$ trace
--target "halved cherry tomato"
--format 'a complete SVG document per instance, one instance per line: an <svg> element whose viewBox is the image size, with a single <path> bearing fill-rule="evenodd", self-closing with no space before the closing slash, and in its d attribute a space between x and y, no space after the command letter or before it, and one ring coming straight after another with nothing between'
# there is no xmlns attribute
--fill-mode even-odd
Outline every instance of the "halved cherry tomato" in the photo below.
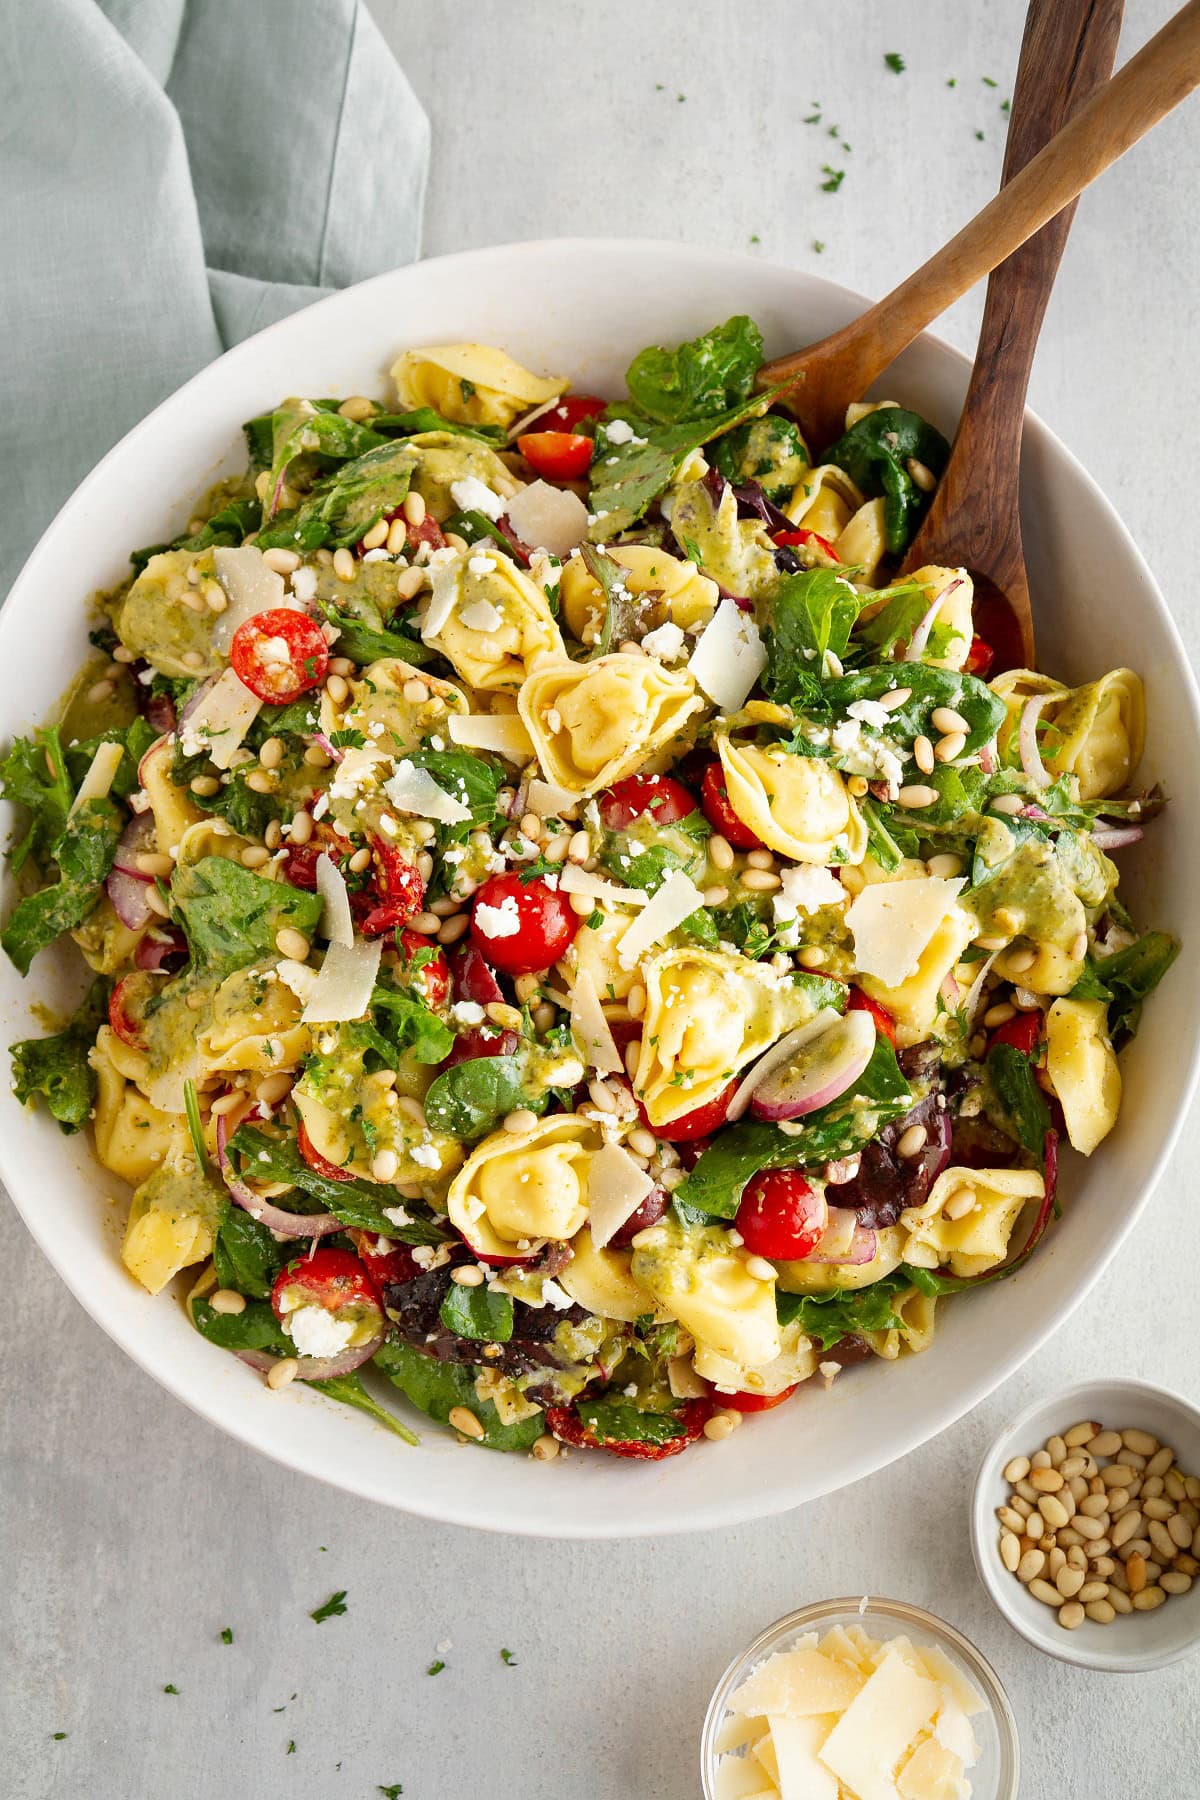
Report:
<svg viewBox="0 0 1200 1800"><path fill-rule="evenodd" d="M350 895L351 910L363 935L367 937L377 937L405 924L423 907L425 883L418 868L395 846L380 838L372 839L373 871L369 890Z"/></svg>
<svg viewBox="0 0 1200 1800"><path fill-rule="evenodd" d="M847 1011L864 1011L869 1013L874 1021L878 1033L886 1037L894 1047L896 1042L896 1024L890 1012L859 988L852 985L847 1003Z"/></svg>
<svg viewBox="0 0 1200 1800"><path fill-rule="evenodd" d="M793 530L783 530L773 535L772 542L778 547L807 547L818 550L832 562L836 564L838 560L833 547L828 540L814 531L798 528Z"/></svg>
<svg viewBox="0 0 1200 1800"><path fill-rule="evenodd" d="M670 777L659 775L633 775L617 782L599 798L600 819L607 830L625 830L638 817L648 814L654 823L665 826L677 822L696 811L696 802L684 786Z"/></svg>
<svg viewBox="0 0 1200 1800"><path fill-rule="evenodd" d="M990 1035L989 1045L1004 1044L1012 1046L1028 1057L1032 1056L1041 1036L1043 1021L1041 1011L1032 1011L1017 1012L1014 1017L997 1027Z"/></svg>
<svg viewBox="0 0 1200 1800"><path fill-rule="evenodd" d="M446 539L432 513L427 511L420 525L413 525L405 518L403 507L398 507L383 515L384 519L389 525L397 519L405 519L406 533L406 554L411 559L421 544L427 545L431 551L445 547Z"/></svg>
<svg viewBox="0 0 1200 1800"><path fill-rule="evenodd" d="M547 969L566 951L582 922L565 897L539 879L523 882L515 873L491 876L475 893L472 912L471 932L476 945L499 970L513 976ZM481 918L480 908L500 910L506 924L513 921L516 928L505 935L494 935L485 927L492 922L487 915Z"/></svg>
<svg viewBox="0 0 1200 1800"><path fill-rule="evenodd" d="M349 1234L380 1296L386 1285L406 1282L413 1279L422 1272L413 1257L411 1249L407 1245L394 1243L389 1239L367 1230L351 1229ZM390 1246L385 1250L378 1249L381 1242Z"/></svg>
<svg viewBox="0 0 1200 1800"><path fill-rule="evenodd" d="M516 1053L520 1042L519 1035L511 1029L485 1025L464 1029L457 1034L453 1048L440 1066L444 1069L483 1057L509 1056Z"/></svg>
<svg viewBox="0 0 1200 1800"><path fill-rule="evenodd" d="M803 1175L794 1170L761 1171L752 1177L743 1193L736 1217L736 1227L750 1253L774 1260L801 1260L810 1255L825 1231L828 1220L828 1209L823 1195L815 1191Z"/></svg>
<svg viewBox="0 0 1200 1800"><path fill-rule="evenodd" d="M637 1103L643 1124L659 1138L668 1142L685 1142L708 1135L724 1123L729 1104L739 1084L735 1077L720 1094L711 1101L663 1125L651 1124L640 1099Z"/></svg>
<svg viewBox="0 0 1200 1800"><path fill-rule="evenodd" d="M109 998L108 1013L110 1027L121 1041L136 1049L145 1049L145 1043L141 1023L141 1016L145 1003L153 989L152 978L148 972L139 972L124 977L115 985Z"/></svg>
<svg viewBox="0 0 1200 1800"><path fill-rule="evenodd" d="M701 791L701 802L704 813L714 830L724 836L733 847L739 849L754 849L763 847L761 839L738 817L729 800L724 769L719 762L712 762L704 772Z"/></svg>
<svg viewBox="0 0 1200 1800"><path fill-rule="evenodd" d="M981 637L973 636L966 660L963 666L964 672L982 678L986 678L994 659L994 653L991 646Z"/></svg>
<svg viewBox="0 0 1200 1800"><path fill-rule="evenodd" d="M999 590L980 580L975 587L972 606L975 627L979 637L993 651L988 673L994 677L1010 669L1024 667L1025 659L1020 627L1009 601Z"/></svg>
<svg viewBox="0 0 1200 1800"><path fill-rule="evenodd" d="M360 1342L384 1324L380 1297L363 1261L350 1251L334 1248L319 1248L315 1252L294 1258L281 1269L272 1287L271 1305L277 1319L286 1326L290 1316L303 1307L318 1306L336 1315L350 1313L355 1318Z"/></svg>
<svg viewBox="0 0 1200 1800"><path fill-rule="evenodd" d="M590 466L594 450L593 440L585 435L562 431L540 429L534 432L522 434L517 440L519 450L538 476L548 481L565 482L583 479Z"/></svg>
<svg viewBox="0 0 1200 1800"><path fill-rule="evenodd" d="M297 1127L297 1146L301 1156L307 1165L316 1173L327 1179L341 1181L349 1181L355 1178L347 1171L333 1163L318 1152L312 1142L302 1120Z"/></svg>
<svg viewBox="0 0 1200 1800"><path fill-rule="evenodd" d="M590 395L572 395L563 397L550 409L539 414L533 422L540 430L571 433L577 433L585 422L594 421L605 409L607 402L598 397Z"/></svg>
<svg viewBox="0 0 1200 1800"><path fill-rule="evenodd" d="M428 938L411 929L402 929L398 934L397 943L401 958L401 972L431 1008L440 1009L446 1004L450 994L451 980L449 966L441 949ZM418 957L422 958L418 966L413 966Z"/></svg>
<svg viewBox="0 0 1200 1800"><path fill-rule="evenodd" d="M682 1428L680 1434L663 1443L653 1443L640 1440L620 1440L599 1438L592 1427L585 1424L572 1407L551 1407L546 1409L546 1423L556 1439L574 1446L603 1450L622 1459L659 1460L679 1453L701 1436L704 1425L712 1415L713 1405L709 1399L693 1399L682 1403L676 1416Z"/></svg>
<svg viewBox="0 0 1200 1800"><path fill-rule="evenodd" d="M739 1392L732 1394L721 1394L717 1396L720 1404L745 1414L751 1414L773 1409L781 1404L797 1391L798 1383L786 1387L775 1395L759 1395L747 1392Z"/></svg>
<svg viewBox="0 0 1200 1800"><path fill-rule="evenodd" d="M273 704L287 704L324 681L328 669L329 649L320 626L304 613L279 607L253 615L236 628L230 646L230 662L240 680L256 697Z"/></svg>

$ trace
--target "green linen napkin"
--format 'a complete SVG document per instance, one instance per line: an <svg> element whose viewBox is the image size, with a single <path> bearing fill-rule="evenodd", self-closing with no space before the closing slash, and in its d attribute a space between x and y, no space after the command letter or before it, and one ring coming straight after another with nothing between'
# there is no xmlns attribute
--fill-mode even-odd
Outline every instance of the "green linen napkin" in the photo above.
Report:
<svg viewBox="0 0 1200 1800"><path fill-rule="evenodd" d="M234 342L339 287L416 258L430 144L427 117L360 0L10 0L0 6L5 55L0 59L0 380L5 416L0 432L0 596L55 510L105 451L156 403Z"/></svg>

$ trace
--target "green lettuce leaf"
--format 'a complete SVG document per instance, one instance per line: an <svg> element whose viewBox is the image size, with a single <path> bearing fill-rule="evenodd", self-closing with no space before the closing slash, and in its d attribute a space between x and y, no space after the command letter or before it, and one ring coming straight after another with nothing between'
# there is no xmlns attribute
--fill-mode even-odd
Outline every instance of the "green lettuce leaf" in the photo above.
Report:
<svg viewBox="0 0 1200 1800"><path fill-rule="evenodd" d="M276 954L275 939L281 928L290 927L310 938L320 918L322 903L319 896L257 875L229 859L209 855L192 866L178 868L172 882L171 900L187 937L193 966L206 975L217 978Z"/></svg>
<svg viewBox="0 0 1200 1800"><path fill-rule="evenodd" d="M22 1106L39 1094L65 1134L82 1129L90 1114L96 1095L96 1078L88 1059L98 1029L107 1019L107 985L101 977L96 979L65 1030L44 1038L26 1040L13 1045L10 1052L13 1065L13 1091Z"/></svg>
<svg viewBox="0 0 1200 1800"><path fill-rule="evenodd" d="M649 347L636 355L627 372L627 388L633 402L648 418L670 425L719 415L748 397L763 356L763 341L758 327L748 316L738 315L677 348Z"/></svg>

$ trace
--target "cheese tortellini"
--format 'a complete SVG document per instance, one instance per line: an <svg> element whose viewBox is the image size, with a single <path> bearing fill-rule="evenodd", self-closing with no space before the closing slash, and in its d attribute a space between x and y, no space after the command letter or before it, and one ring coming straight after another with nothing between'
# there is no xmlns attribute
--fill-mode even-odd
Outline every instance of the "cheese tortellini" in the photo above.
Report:
<svg viewBox="0 0 1200 1800"><path fill-rule="evenodd" d="M423 633L425 643L445 656L466 683L483 692L519 692L532 671L548 660L565 661L563 641L542 589L496 548L472 550L438 563L434 573L433 594Z"/></svg>
<svg viewBox="0 0 1200 1800"><path fill-rule="evenodd" d="M729 803L740 820L769 848L798 862L825 865L836 862L860 864L867 850L867 827L841 773L824 759L791 754L779 746L760 747L718 734L715 741L726 779Z"/></svg>
<svg viewBox="0 0 1200 1800"><path fill-rule="evenodd" d="M664 1222L640 1232L633 1249L631 1267L634 1280L693 1335L698 1345L740 1368L764 1371L783 1354L783 1341L776 1311L774 1279L764 1280L750 1271L748 1253L729 1244L727 1234L716 1228L685 1228Z"/></svg>
<svg viewBox="0 0 1200 1800"><path fill-rule="evenodd" d="M1030 670L1010 670L999 676L990 686L1008 705L1008 718L998 737L1002 752L1011 755L1023 706L1030 697L1048 696L1040 712L1039 743L1043 764L1052 775L1075 774L1081 801L1111 796L1129 783L1141 759L1145 743L1145 690L1138 674L1122 667L1078 688L1069 688L1046 676Z"/></svg>
<svg viewBox="0 0 1200 1800"><path fill-rule="evenodd" d="M653 1309L653 1301L634 1279L631 1272L632 1252L611 1247L597 1248L593 1241L590 1228L586 1226L572 1239L572 1258L558 1278L561 1286L572 1299L592 1313L608 1319L632 1323Z"/></svg>
<svg viewBox="0 0 1200 1800"><path fill-rule="evenodd" d="M474 1247L486 1255L513 1256L528 1254L547 1240L573 1239L587 1220L589 1162L603 1140L598 1126L577 1114L557 1114L521 1133L495 1132L476 1146L449 1187L447 1203L450 1219Z"/></svg>
<svg viewBox="0 0 1200 1800"><path fill-rule="evenodd" d="M535 376L500 349L476 343L458 343L405 351L392 366L391 373L400 407L406 410L429 406L453 422L508 427L522 415L553 400L570 385L564 378Z"/></svg>
<svg viewBox="0 0 1200 1800"><path fill-rule="evenodd" d="M884 1331L868 1330L862 1334L875 1354L888 1361L897 1360L903 1347L913 1353L919 1353L929 1348L934 1338L938 1296L925 1294L915 1286L896 1296L892 1304L892 1312L900 1324Z"/></svg>
<svg viewBox="0 0 1200 1800"><path fill-rule="evenodd" d="M1071 1145L1085 1155L1090 1155L1116 1124L1122 1096L1122 1077L1109 1035L1106 1002L1063 999L1054 1000L1046 1015L1047 1072L1062 1108Z"/></svg>
<svg viewBox="0 0 1200 1800"><path fill-rule="evenodd" d="M610 907L600 901L592 915L581 924L570 946L558 965L569 985L573 987L578 975L585 974L590 976L607 1012L625 1012L621 1005L639 980L636 966L625 966L620 957L621 940L637 915L625 909Z"/></svg>
<svg viewBox="0 0 1200 1800"><path fill-rule="evenodd" d="M630 595L659 599L662 609L662 623L668 620L686 630L706 623L716 611L720 595L716 582L698 572L695 562L683 561L652 545L613 545L605 552L624 569L623 583ZM564 565L560 578L560 599L563 617L572 635L584 645L595 642L604 618L604 598L599 585L577 553Z"/></svg>
<svg viewBox="0 0 1200 1800"><path fill-rule="evenodd" d="M216 1229L228 1199L224 1188L212 1174L198 1167L190 1140L175 1139L160 1164L134 1191L121 1256L128 1270L151 1294L157 1294L180 1269L203 1260L212 1252Z"/></svg>
<svg viewBox="0 0 1200 1800"><path fill-rule="evenodd" d="M886 1009L896 1023L897 1045L904 1049L952 1025L953 1015L947 1013L941 1002L942 990L976 933L976 922L961 906L952 902L924 947L912 972L896 985L889 985L872 974L859 971L857 981L866 993Z"/></svg>
<svg viewBox="0 0 1200 1800"><path fill-rule="evenodd" d="M641 654L613 653L587 663L545 662L534 670L520 689L519 713L535 746L546 780L580 796L596 793L636 768L652 766L656 753L682 748L684 727L704 707L690 674L665 670L655 659Z"/></svg>
<svg viewBox="0 0 1200 1800"><path fill-rule="evenodd" d="M94 1143L100 1163L134 1188L149 1178L176 1143L182 1144L187 1135L186 1119L180 1114L172 1115L153 1107L142 1092L127 1078L112 1051L120 1042L107 1025L101 1029L88 1059L98 1081L93 1118Z"/></svg>
<svg viewBox="0 0 1200 1800"><path fill-rule="evenodd" d="M1036 1171L950 1167L939 1176L922 1206L901 1213L900 1225L908 1235L902 1259L912 1266L934 1268L947 1265L956 1276L974 1277L1004 1262L1012 1232L1023 1207L1044 1197L1044 1177Z"/></svg>
<svg viewBox="0 0 1200 1800"><path fill-rule="evenodd" d="M466 698L458 687L400 659L388 658L369 664L350 682L350 698L339 706L323 688L321 700L321 726L327 736L339 731L356 731L367 740L363 747L374 755L389 754L407 755L423 747L433 733L445 734L449 714L465 715L470 709ZM347 756L338 770L345 781Z"/></svg>
<svg viewBox="0 0 1200 1800"><path fill-rule="evenodd" d="M816 1370L819 1358L811 1340L801 1332L799 1325L794 1322L780 1327L780 1351L772 1360L760 1366L746 1365L721 1354L706 1344L698 1343L693 1362L696 1374L714 1385L718 1393L750 1393L766 1398L778 1395L808 1379Z"/></svg>
<svg viewBox="0 0 1200 1800"><path fill-rule="evenodd" d="M702 562L715 581L729 592L746 597L767 596L778 585L779 575L770 538L759 519L740 519L737 500L732 488L725 485L716 508L704 480L681 481L668 498L672 531L677 541Z"/></svg>
<svg viewBox="0 0 1200 1800"><path fill-rule="evenodd" d="M765 964L722 951L683 947L656 955L641 966L646 995L643 1033L634 1086L652 1124L661 1126L716 1099L736 1073L760 1055L782 1035L814 1017L814 1007L807 990Z"/></svg>

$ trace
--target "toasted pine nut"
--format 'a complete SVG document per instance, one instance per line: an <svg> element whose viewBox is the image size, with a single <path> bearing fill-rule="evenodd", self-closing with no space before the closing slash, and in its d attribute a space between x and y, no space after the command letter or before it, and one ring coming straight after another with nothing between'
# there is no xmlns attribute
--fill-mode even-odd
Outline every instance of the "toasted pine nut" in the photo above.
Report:
<svg viewBox="0 0 1200 1800"><path fill-rule="evenodd" d="M732 868L734 861L734 851L726 839L719 834L715 834L709 839L708 848L709 858L715 868L724 871Z"/></svg>
<svg viewBox="0 0 1200 1800"><path fill-rule="evenodd" d="M1032 1470L1029 1478L1032 1486L1041 1494L1056 1494L1064 1485L1063 1476L1055 1469L1047 1467Z"/></svg>
<svg viewBox="0 0 1200 1800"><path fill-rule="evenodd" d="M1148 1458L1154 1455L1159 1447L1158 1440L1151 1434L1141 1429L1131 1428L1121 1431L1121 1441L1125 1449Z"/></svg>
<svg viewBox="0 0 1200 1800"><path fill-rule="evenodd" d="M939 733L946 734L957 732L965 735L970 729L968 721L953 708L942 706L934 709L931 715L931 724Z"/></svg>
<svg viewBox="0 0 1200 1800"><path fill-rule="evenodd" d="M1003 1478L1010 1483L1014 1484L1028 1476L1031 1467L1029 1458L1024 1456L1015 1456L1005 1467L1003 1471Z"/></svg>
<svg viewBox="0 0 1200 1800"><path fill-rule="evenodd" d="M913 756L921 773L931 773L935 766L935 758L933 745L930 739L924 735L919 735L914 739L913 748Z"/></svg>
<svg viewBox="0 0 1200 1800"><path fill-rule="evenodd" d="M1046 1563L1045 1553L1040 1548L1029 1548L1021 1557L1016 1571L1019 1579L1027 1585L1043 1574Z"/></svg>
<svg viewBox="0 0 1200 1800"><path fill-rule="evenodd" d="M558 1456L560 1448L558 1440L549 1434L545 1434L534 1442L531 1448L531 1455L538 1460L549 1461L553 1460Z"/></svg>
<svg viewBox="0 0 1200 1800"><path fill-rule="evenodd" d="M1084 1607L1077 1601L1068 1601L1060 1607L1058 1615L1059 1623L1064 1629L1073 1630L1082 1622L1085 1616Z"/></svg>
<svg viewBox="0 0 1200 1800"><path fill-rule="evenodd" d="M246 1299L241 1293L231 1289L218 1289L209 1296L208 1303L213 1311L219 1314L234 1315L242 1313L246 1306Z"/></svg>
<svg viewBox="0 0 1200 1800"><path fill-rule="evenodd" d="M1022 1554L1018 1537L1012 1531L1007 1531L1001 1534L999 1546L1001 1558L1006 1568L1011 1572L1017 1572Z"/></svg>
<svg viewBox="0 0 1200 1800"><path fill-rule="evenodd" d="M311 947L309 940L298 931L290 927L285 927L277 932L275 939L276 948L283 957L300 962L306 961Z"/></svg>
<svg viewBox="0 0 1200 1800"><path fill-rule="evenodd" d="M1044 1580L1036 1578L1027 1584L1029 1592L1036 1598L1045 1604L1057 1610L1062 1604L1062 1597L1057 1588Z"/></svg>
<svg viewBox="0 0 1200 1800"><path fill-rule="evenodd" d="M294 1380L299 1370L298 1360L293 1357L284 1357L273 1364L266 1376L266 1384L273 1390L278 1391Z"/></svg>
<svg viewBox="0 0 1200 1800"><path fill-rule="evenodd" d="M482 1439L485 1434L485 1427L479 1419L469 1408L460 1405L449 1410L448 1423L464 1436L477 1440Z"/></svg>
<svg viewBox="0 0 1200 1800"><path fill-rule="evenodd" d="M934 804L938 797L936 789L920 784L910 784L900 788L897 797L898 804L907 809L915 810L925 808Z"/></svg>

